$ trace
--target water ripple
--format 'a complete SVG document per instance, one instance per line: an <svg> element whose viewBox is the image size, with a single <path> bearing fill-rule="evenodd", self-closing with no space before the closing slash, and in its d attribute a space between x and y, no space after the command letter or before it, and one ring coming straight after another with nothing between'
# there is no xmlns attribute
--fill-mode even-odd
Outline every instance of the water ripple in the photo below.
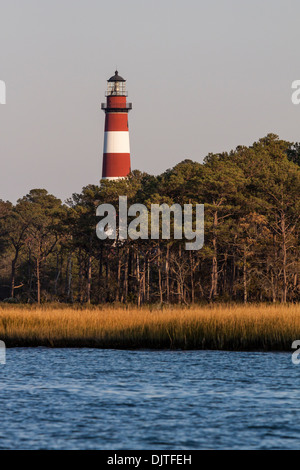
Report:
<svg viewBox="0 0 300 470"><path fill-rule="evenodd" d="M0 388L1 412L0 449L132 449L167 450L218 449L298 449L300 444L299 367L292 364L290 353L248 353L212 351L128 351L81 349L20 348L7 350L7 364L0 367Z"/></svg>

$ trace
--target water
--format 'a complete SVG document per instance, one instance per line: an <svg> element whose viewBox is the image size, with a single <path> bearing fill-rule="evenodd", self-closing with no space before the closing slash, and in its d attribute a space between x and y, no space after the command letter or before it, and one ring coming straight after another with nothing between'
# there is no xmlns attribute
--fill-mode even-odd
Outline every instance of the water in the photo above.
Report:
<svg viewBox="0 0 300 470"><path fill-rule="evenodd" d="M21 348L7 350L7 364L0 366L0 414L0 449L123 449L176 450L209 449L296 449L300 447L300 414L299 385L300 367L292 364L290 353L251 353L204 351L120 351L116 350Z"/></svg>

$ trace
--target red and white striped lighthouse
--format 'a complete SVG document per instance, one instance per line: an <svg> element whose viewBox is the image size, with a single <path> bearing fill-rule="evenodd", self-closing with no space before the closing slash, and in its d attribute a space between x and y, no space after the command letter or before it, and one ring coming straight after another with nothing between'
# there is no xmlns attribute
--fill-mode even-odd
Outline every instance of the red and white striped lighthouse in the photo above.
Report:
<svg viewBox="0 0 300 470"><path fill-rule="evenodd" d="M106 103L102 103L101 107L105 112L105 126L104 139L103 160L102 179L117 179L126 177L131 172L129 134L128 123L128 113L132 108L132 104L127 102L126 98L127 96L125 85L126 80L119 75L117 70L114 75L109 80L106 95Z"/></svg>

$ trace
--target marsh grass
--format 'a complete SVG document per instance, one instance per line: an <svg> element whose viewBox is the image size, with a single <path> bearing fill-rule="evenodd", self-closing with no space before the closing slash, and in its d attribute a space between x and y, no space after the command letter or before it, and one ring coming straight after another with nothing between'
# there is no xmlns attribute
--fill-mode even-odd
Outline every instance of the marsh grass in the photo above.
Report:
<svg viewBox="0 0 300 470"><path fill-rule="evenodd" d="M203 307L171 307L163 309L152 307L138 309L134 307L123 308L119 307L94 307L90 308L53 305L43 307L12 305L4 305L0 306L0 339L4 341L8 347L26 346L67 347L82 347L124 349L148 348L153 349L200 349L233 350L290 351L292 342L300 337L300 305L253 305L249 306L227 305L219 305Z"/></svg>

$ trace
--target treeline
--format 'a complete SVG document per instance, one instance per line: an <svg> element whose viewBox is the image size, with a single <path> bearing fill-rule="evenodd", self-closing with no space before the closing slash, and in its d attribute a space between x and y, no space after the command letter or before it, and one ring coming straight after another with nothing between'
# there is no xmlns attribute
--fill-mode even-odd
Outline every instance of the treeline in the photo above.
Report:
<svg viewBox="0 0 300 470"><path fill-rule="evenodd" d="M202 164L187 159L157 177L136 171L123 181L102 181L100 186L90 185L64 203L43 189L34 189L14 205L0 200L0 299L23 302L57 302L103 303L110 302L143 304L148 303L183 303L226 301L249 302L295 302L300 300L299 270L300 266L300 146L282 140L271 134L248 147L240 147L229 153L209 154ZM128 204L143 203L149 208L154 203L205 204L205 245L200 251L185 251L185 240L102 240L97 239L95 228L99 220L96 216L96 207L102 203L110 203L118 207L119 195L128 196Z"/></svg>

